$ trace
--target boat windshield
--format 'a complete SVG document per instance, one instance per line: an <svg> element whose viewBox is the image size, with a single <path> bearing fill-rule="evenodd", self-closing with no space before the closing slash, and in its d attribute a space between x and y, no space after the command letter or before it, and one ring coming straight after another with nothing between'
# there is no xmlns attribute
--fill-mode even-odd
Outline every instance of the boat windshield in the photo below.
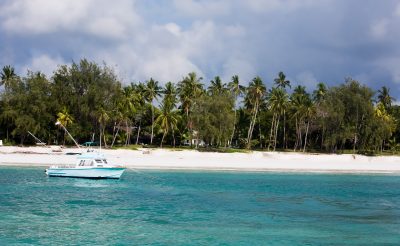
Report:
<svg viewBox="0 0 400 246"><path fill-rule="evenodd" d="M93 161L91 160L80 160L79 164L77 165L82 166L93 166Z"/></svg>

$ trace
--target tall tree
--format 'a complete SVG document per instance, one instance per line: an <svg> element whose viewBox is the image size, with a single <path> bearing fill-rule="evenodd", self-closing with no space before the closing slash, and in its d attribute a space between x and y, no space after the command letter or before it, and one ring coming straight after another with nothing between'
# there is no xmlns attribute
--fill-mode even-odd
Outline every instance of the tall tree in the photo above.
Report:
<svg viewBox="0 0 400 246"><path fill-rule="evenodd" d="M321 82L317 84L317 88L313 91L313 98L316 103L317 103L321 102L324 98L327 92L327 90L326 85L322 82Z"/></svg>
<svg viewBox="0 0 400 246"><path fill-rule="evenodd" d="M245 87L241 85L240 84L238 75L233 75L235 76L232 76L231 82L228 83L228 87L230 90L234 98L234 120L232 134L230 140L230 144L232 144L233 139L235 132L237 120L237 110L236 105L238 97L242 95L244 93L245 89Z"/></svg>
<svg viewBox="0 0 400 246"><path fill-rule="evenodd" d="M247 90L247 94L248 102L252 105L251 116L250 126L249 127L247 137L247 149L250 149L251 145L252 134L253 132L259 110L260 105L266 92L266 88L261 78L257 76L250 82L248 87Z"/></svg>
<svg viewBox="0 0 400 246"><path fill-rule="evenodd" d="M276 83L277 88L281 88L285 89L287 87L291 88L290 81L288 80L286 80L286 75L281 71L280 73L279 71L278 77L274 79L275 85Z"/></svg>
<svg viewBox="0 0 400 246"><path fill-rule="evenodd" d="M7 65L3 67L1 72L0 75L1 80L0 82L0 86L3 85L4 85L6 89L10 87L13 82L17 77L17 76L13 67L9 65Z"/></svg>
<svg viewBox="0 0 400 246"><path fill-rule="evenodd" d="M178 111L174 109L175 107L174 103L170 100L166 99L161 103L160 107L160 111L161 111L156 120L156 123L160 126L163 133L160 146L162 148L165 137L166 137L170 130L174 131L176 129L179 119L179 115ZM173 133L173 145L175 148L175 138Z"/></svg>
<svg viewBox="0 0 400 246"><path fill-rule="evenodd" d="M73 116L69 113L66 107L64 107L62 111L58 113L57 114L57 121L60 122L66 129L69 125L73 124L74 120ZM66 131L64 128L63 145L65 145L65 139Z"/></svg>
<svg viewBox="0 0 400 246"><path fill-rule="evenodd" d="M382 103L385 108L385 110L390 112L391 107L394 100L394 98L390 96L390 89L385 86L384 86L379 90L378 91L378 102Z"/></svg>
<svg viewBox="0 0 400 246"><path fill-rule="evenodd" d="M288 107L288 95L284 89L282 88L272 88L269 93L268 102L269 108L273 114L272 122L271 123L270 136L269 141L268 148L273 147L274 152L276 148L278 132L280 120L281 116L286 112L286 108Z"/></svg>
<svg viewBox="0 0 400 246"><path fill-rule="evenodd" d="M193 135L192 128L191 109L193 105L193 102L203 94L203 86L201 83L202 77L198 77L195 72L191 72L178 83L177 90L181 103L181 107L184 112L186 121L186 128L189 132L190 144Z"/></svg>
<svg viewBox="0 0 400 246"><path fill-rule="evenodd" d="M326 129L326 125L324 119L322 119L326 117L326 112L323 111L321 107L323 100L325 100L326 95L328 92L328 90L326 86L323 82L321 82L317 84L316 88L313 92L313 99L315 106L315 116L317 121L319 122L320 126L317 130L320 134L316 136L320 138L320 148L322 149L323 146Z"/></svg>
<svg viewBox="0 0 400 246"><path fill-rule="evenodd" d="M220 95L226 91L226 84L222 82L219 76L217 76L212 80L210 82L210 86L208 88L208 93L211 95Z"/></svg>
<svg viewBox="0 0 400 246"><path fill-rule="evenodd" d="M233 106L234 108L234 101L232 95L227 92L220 95L211 95L205 94L195 100L192 110L193 110L193 122L195 133L196 131L197 145L202 139L209 146L219 147L222 146L226 147L229 141L232 128L231 122L233 121L234 117Z"/></svg>
<svg viewBox="0 0 400 246"><path fill-rule="evenodd" d="M167 82L162 92L163 92L164 96L164 101L167 101L173 104L174 105L176 105L177 101L177 90L175 86L172 82Z"/></svg>
<svg viewBox="0 0 400 246"><path fill-rule="evenodd" d="M107 142L105 128L106 130L106 126L110 118L110 117L107 112L104 108L100 108L98 112L97 113L98 117L98 121L100 125L100 145L102 140L101 137L103 137L103 142L106 149L107 147Z"/></svg>
<svg viewBox="0 0 400 246"><path fill-rule="evenodd" d="M151 123L152 121L151 130L151 137L150 144L154 143L153 142L154 132L154 111L153 100L157 99L161 94L161 88L158 84L158 81L156 81L152 78L146 82L145 92L144 90L146 100L147 100L151 107Z"/></svg>
<svg viewBox="0 0 400 246"><path fill-rule="evenodd" d="M278 77L274 79L275 85L276 83L277 88L282 88L284 92L286 92L285 89L287 87L291 88L290 81L286 79L286 75L281 71L280 73L279 71ZM283 113L283 143L285 149L287 147L286 136L286 110L284 110Z"/></svg>

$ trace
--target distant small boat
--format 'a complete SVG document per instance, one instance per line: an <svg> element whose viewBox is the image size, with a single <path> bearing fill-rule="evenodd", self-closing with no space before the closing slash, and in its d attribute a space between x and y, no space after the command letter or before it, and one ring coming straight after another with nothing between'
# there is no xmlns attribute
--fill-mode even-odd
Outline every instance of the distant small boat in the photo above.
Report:
<svg viewBox="0 0 400 246"><path fill-rule="evenodd" d="M112 179L119 179L125 170L124 167L109 164L103 154L96 152L87 152L81 154L77 156L77 161L75 165L57 165L49 167L45 172L48 176L59 177L72 177L81 178Z"/></svg>

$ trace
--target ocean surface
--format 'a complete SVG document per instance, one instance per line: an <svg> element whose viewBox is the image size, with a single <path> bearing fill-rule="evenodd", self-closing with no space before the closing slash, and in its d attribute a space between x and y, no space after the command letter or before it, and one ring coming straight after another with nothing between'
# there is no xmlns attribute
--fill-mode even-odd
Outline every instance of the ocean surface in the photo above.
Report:
<svg viewBox="0 0 400 246"><path fill-rule="evenodd" d="M139 171L127 170L120 180L90 180L84 179L45 177L44 168L0 167L0 245L322 245L400 245L400 176L384 175L351 175L272 173L199 172L179 171Z"/></svg>

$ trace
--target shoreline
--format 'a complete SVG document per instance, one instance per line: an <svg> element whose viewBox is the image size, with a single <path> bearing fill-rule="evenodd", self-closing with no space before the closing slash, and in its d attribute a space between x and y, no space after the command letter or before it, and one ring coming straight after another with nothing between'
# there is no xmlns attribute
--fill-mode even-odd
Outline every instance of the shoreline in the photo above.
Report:
<svg viewBox="0 0 400 246"><path fill-rule="evenodd" d="M250 172L276 172L299 173L327 173L350 174L385 174L400 175L400 157L396 156L382 156L372 157L359 155L345 154L323 154L307 153L285 152L266 152L232 153L201 152L194 150L182 150L178 151L161 149L143 149L135 150L117 149L115 150L103 149L100 151L105 154L109 161L114 164L122 165L129 169L146 170L215 171ZM46 167L51 165L64 164L71 164L75 163L76 155L69 155L66 153L74 153L87 151L85 149L71 148L63 148L61 149L57 146L39 146L30 147L0 146L0 166L29 167Z"/></svg>

